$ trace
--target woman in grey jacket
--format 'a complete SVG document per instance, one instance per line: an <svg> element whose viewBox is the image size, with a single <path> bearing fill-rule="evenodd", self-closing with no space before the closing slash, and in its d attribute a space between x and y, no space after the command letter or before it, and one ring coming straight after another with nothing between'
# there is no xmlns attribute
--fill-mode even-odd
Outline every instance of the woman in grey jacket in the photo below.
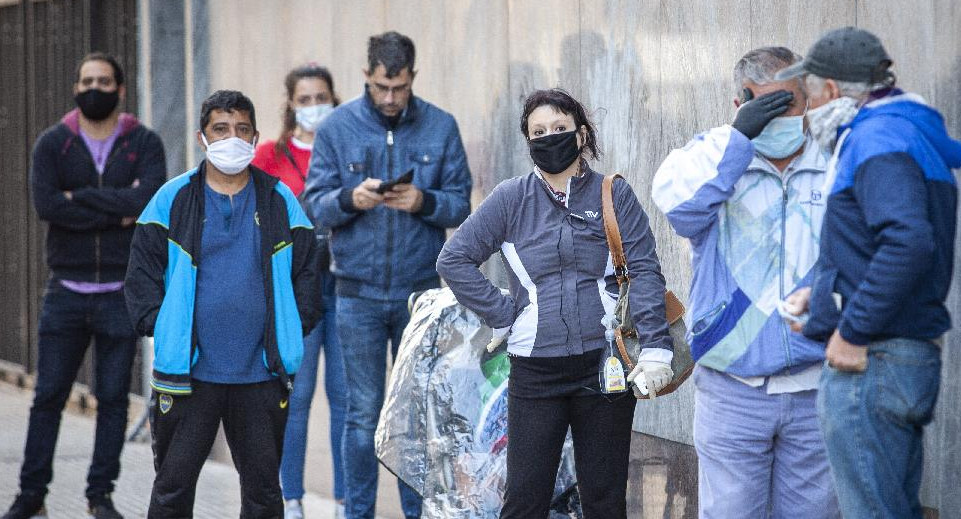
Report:
<svg viewBox="0 0 961 519"><path fill-rule="evenodd" d="M626 517L626 487L634 400L623 381L623 371L618 367L620 382L600 376L613 348L605 338L604 316L613 314L617 284L601 218L601 188L603 176L589 168L586 157L598 158L595 129L582 105L561 89L535 91L526 99L520 126L536 168L531 173L502 182L445 244L436 268L459 300L494 328L494 343L506 337L511 363L509 383L507 486L501 518L547 517L565 436L569 426L573 437L578 486L586 519ZM614 182L614 203L631 278L631 309L643 349L638 363L638 391L659 390L671 380L672 345L665 316L664 283L647 217L628 183ZM509 276L509 295L505 295L482 274L478 266L499 250Z"/></svg>

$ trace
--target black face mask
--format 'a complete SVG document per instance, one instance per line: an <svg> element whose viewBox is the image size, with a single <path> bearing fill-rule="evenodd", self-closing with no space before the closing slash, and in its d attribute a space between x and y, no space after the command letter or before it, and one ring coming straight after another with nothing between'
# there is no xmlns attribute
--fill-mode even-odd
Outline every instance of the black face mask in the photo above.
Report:
<svg viewBox="0 0 961 519"><path fill-rule="evenodd" d="M545 173L556 174L563 172L580 156L580 150L577 144L577 131L570 131L562 133L553 134L538 138L529 140L530 155L536 166Z"/></svg>
<svg viewBox="0 0 961 519"><path fill-rule="evenodd" d="M119 94L117 90L110 92L105 92L98 89L91 89L77 94L74 99L84 116L89 119L95 121L99 121L108 117L116 107L119 101Z"/></svg>

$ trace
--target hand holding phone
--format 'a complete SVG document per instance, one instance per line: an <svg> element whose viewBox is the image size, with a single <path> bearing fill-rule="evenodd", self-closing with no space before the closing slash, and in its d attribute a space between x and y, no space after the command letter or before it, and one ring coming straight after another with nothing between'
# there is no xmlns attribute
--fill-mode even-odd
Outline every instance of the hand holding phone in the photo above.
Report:
<svg viewBox="0 0 961 519"><path fill-rule="evenodd" d="M379 194L383 194L389 191L398 184L408 184L412 182L413 178L413 168L399 177L388 181L383 182L377 187L376 192Z"/></svg>

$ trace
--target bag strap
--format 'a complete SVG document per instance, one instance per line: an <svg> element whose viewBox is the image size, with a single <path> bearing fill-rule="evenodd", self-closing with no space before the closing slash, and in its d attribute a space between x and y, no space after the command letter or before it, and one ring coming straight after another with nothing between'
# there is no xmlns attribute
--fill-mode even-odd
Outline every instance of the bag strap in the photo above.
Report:
<svg viewBox="0 0 961 519"><path fill-rule="evenodd" d="M602 185L602 209L604 228L613 263L615 275L619 286L628 280L627 260L624 251L613 202L613 183L616 178L624 178L619 174L615 173L604 177Z"/></svg>
<svg viewBox="0 0 961 519"><path fill-rule="evenodd" d="M626 257L613 203L613 183L615 179L624 177L616 173L604 177L602 184L602 209L604 228L614 267L615 274L619 286L629 281ZM686 310L673 292L668 289L665 293L665 306L667 323L672 325L682 318ZM632 334L633 330L622 331L619 327L615 332L615 341L619 352L631 371L635 364L629 357L623 338L623 333Z"/></svg>
<svg viewBox="0 0 961 519"><path fill-rule="evenodd" d="M602 182L602 211L605 234L611 254L614 271L619 286L629 281L628 274L626 256L623 249L622 238L620 233L613 202L613 183L616 178L624 178L617 173L605 176ZM634 363L630 357L623 339L622 329L618 327L615 331L615 343L619 353L626 364L628 370L633 371Z"/></svg>
<svg viewBox="0 0 961 519"><path fill-rule="evenodd" d="M297 163L290 150L288 146L288 143L284 143L282 147L285 156L295 169L303 182L306 182L307 175Z"/></svg>

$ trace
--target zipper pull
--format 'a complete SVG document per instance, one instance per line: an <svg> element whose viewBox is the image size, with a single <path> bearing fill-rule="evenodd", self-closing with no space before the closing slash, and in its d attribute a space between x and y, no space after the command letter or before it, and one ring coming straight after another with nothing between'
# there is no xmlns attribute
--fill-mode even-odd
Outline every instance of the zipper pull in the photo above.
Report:
<svg viewBox="0 0 961 519"><path fill-rule="evenodd" d="M387 145L389 146L393 146L394 142L393 136L393 132L390 130L388 130L387 135Z"/></svg>

